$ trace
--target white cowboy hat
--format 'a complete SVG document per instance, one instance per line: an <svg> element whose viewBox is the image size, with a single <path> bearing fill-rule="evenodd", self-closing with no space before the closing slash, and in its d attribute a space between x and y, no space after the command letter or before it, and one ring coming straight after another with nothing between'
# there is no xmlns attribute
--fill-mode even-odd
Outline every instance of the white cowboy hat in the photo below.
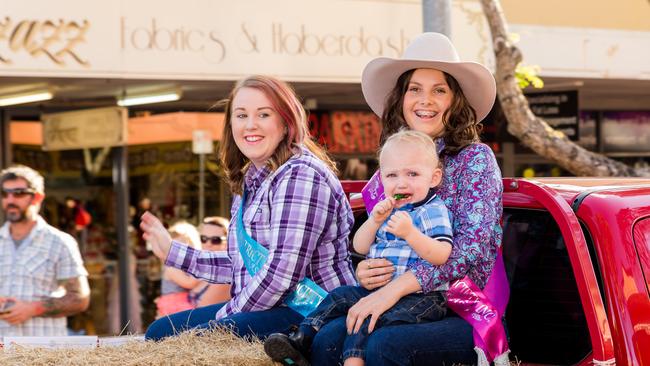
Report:
<svg viewBox="0 0 650 366"><path fill-rule="evenodd" d="M470 105L474 108L477 116L477 122L483 120L491 110L496 96L496 86L494 78L490 71L481 64L473 62L461 62L455 48L451 42L444 34L429 32L417 36L407 47L402 58L397 59L382 57L371 60L364 69L362 75L362 90L367 103L378 116L382 116L387 95L391 92L400 76L405 72L412 69L425 68L437 69L453 76L459 84Z"/></svg>

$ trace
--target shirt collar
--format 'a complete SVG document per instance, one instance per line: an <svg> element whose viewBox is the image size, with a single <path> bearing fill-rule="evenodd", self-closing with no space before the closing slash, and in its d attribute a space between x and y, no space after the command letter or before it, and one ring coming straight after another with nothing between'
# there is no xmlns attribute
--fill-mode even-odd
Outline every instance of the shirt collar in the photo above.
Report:
<svg viewBox="0 0 650 366"><path fill-rule="evenodd" d="M254 193L261 185L268 176L273 172L269 166L265 165L261 168L257 168L254 164L250 163L249 164L244 177L245 188ZM305 154L311 154L309 150L305 146L301 145L293 149L294 154L293 156Z"/></svg>
<svg viewBox="0 0 650 366"><path fill-rule="evenodd" d="M446 145L444 139L445 138L440 137L434 140L438 154L440 154L444 149Z"/></svg>
<svg viewBox="0 0 650 366"><path fill-rule="evenodd" d="M27 238L43 229L47 224L43 218L39 215L37 215L36 222L35 226L34 226L30 232L25 238ZM0 239L11 239L11 237L9 227L10 224L7 220L2 227L0 229Z"/></svg>
<svg viewBox="0 0 650 366"><path fill-rule="evenodd" d="M255 165L251 163L248 168L245 174L244 180L246 189L255 192L261 185L266 178L271 173L271 169L266 165L258 169Z"/></svg>

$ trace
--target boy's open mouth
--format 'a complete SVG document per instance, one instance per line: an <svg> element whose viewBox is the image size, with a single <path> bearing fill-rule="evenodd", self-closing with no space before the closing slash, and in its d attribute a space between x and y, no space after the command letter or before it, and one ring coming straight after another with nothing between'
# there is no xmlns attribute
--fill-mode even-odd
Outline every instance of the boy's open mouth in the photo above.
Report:
<svg viewBox="0 0 650 366"><path fill-rule="evenodd" d="M393 195L393 198L397 201L405 200L411 197L411 194L398 193Z"/></svg>

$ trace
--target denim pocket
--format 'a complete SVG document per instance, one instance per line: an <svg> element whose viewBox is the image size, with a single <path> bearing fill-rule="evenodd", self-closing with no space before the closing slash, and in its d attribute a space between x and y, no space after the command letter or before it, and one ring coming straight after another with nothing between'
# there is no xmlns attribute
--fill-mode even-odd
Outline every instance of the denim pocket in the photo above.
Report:
<svg viewBox="0 0 650 366"><path fill-rule="evenodd" d="M422 305L425 309L421 311L418 317L417 323L435 321L442 319L446 315L447 309L446 297L443 294L443 292L436 291L429 294L423 295L424 299L422 299Z"/></svg>
<svg viewBox="0 0 650 366"><path fill-rule="evenodd" d="M401 324L414 324L439 320L443 318L446 314L446 300L442 292L434 292L427 294L412 294L404 297L381 317L381 326Z"/></svg>

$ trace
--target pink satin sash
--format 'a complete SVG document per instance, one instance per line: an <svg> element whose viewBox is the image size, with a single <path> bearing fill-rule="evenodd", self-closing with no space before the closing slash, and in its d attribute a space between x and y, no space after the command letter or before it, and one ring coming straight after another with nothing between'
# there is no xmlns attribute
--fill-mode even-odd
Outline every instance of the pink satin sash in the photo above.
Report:
<svg viewBox="0 0 650 366"><path fill-rule="evenodd" d="M475 346L483 350L487 358L488 362L492 362L496 357L503 354L509 350L506 334L501 321L509 299L509 288L501 252L499 251L493 270L483 291L467 276L452 283L448 292L448 307L472 325Z"/></svg>

